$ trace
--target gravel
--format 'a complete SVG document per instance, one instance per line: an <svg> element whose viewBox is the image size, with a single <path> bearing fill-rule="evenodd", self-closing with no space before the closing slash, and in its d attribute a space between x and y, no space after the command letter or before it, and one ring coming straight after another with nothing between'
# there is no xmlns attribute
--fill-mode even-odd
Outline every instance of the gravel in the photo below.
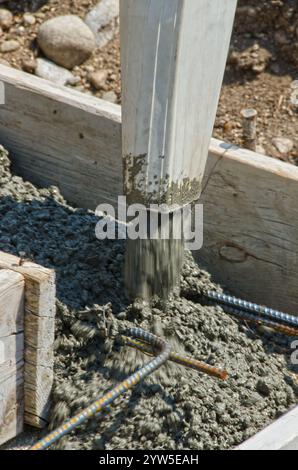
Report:
<svg viewBox="0 0 298 470"><path fill-rule="evenodd" d="M122 282L122 268L125 245L119 241L100 241L95 238L95 227L97 219L91 211L69 206L55 187L39 189L10 172L10 164L7 153L0 148L0 249L15 254L24 251L26 256L47 267L55 268L57 275L57 312L55 354L55 380L51 418L52 428L106 391L114 384L148 359L142 353L119 346L118 332L133 324L167 337L176 351L228 370L230 377L225 383L171 363L167 364L116 402L109 411L91 420L58 444L58 448L75 449L219 449L232 448L259 431L297 403L298 392L297 373L289 363L291 339L238 321L227 314L218 306L203 305L201 294L206 288L221 289L211 281L209 274L199 268L187 252L183 271L181 297L176 296L166 302L154 298L150 306L140 301L130 304L125 295Z"/></svg>

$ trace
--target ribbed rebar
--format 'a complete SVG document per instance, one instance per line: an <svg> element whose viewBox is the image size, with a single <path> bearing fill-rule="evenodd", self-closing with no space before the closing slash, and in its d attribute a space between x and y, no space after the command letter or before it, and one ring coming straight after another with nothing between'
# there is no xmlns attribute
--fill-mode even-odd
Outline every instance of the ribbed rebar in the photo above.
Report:
<svg viewBox="0 0 298 470"><path fill-rule="evenodd" d="M138 383L157 369L168 360L171 351L170 346L166 341L150 333L144 331L138 328L133 328L128 330L127 335L138 339L143 340L159 350L159 354L154 359L147 363L139 370L135 372L129 377L99 399L67 421L62 425L32 446L30 450L45 450L65 435L73 430L85 421L111 404L116 399Z"/></svg>
<svg viewBox="0 0 298 470"><path fill-rule="evenodd" d="M170 361L177 363L184 366L217 378L222 380L226 380L228 376L228 371L224 370L218 368L207 364L192 358L182 356L174 352L171 352L169 358ZM142 342L125 337L124 340L126 345L139 350L144 353L151 356L155 354L150 346Z"/></svg>
<svg viewBox="0 0 298 470"><path fill-rule="evenodd" d="M204 295L207 299L235 308L242 311L243 310L255 314L259 315L263 322L263 318L267 318L279 323L285 324L295 328L298 327L298 317L279 311L249 302L242 300L232 296L227 295L213 291L207 291Z"/></svg>
<svg viewBox="0 0 298 470"><path fill-rule="evenodd" d="M225 306L225 310L241 319L258 325L262 325L270 328L280 333L293 337L298 336L298 329L287 326L273 321L258 315L241 310L233 308L229 306Z"/></svg>

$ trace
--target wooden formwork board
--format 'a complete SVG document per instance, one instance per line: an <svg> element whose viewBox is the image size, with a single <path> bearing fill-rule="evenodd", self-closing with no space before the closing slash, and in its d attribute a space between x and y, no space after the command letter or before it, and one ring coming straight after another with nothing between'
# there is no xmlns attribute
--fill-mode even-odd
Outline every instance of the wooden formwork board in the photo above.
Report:
<svg viewBox="0 0 298 470"><path fill-rule="evenodd" d="M17 391L19 400L22 385L24 397L22 401L24 410L24 422L40 429L46 424L50 403L50 396L53 380L53 353L55 310L55 276L53 271L6 253L0 251L0 295L1 302L0 311L0 340L2 336L2 349L10 353L10 359L1 366L0 384L3 378L7 379L7 384L3 386L5 390L6 400L9 392L8 387L13 387L12 381L18 384L18 389L14 388L10 394ZM14 282L13 286L11 281L8 289L5 275ZM22 426L18 425L18 432ZM7 439L11 437L8 433Z"/></svg>
<svg viewBox="0 0 298 470"><path fill-rule="evenodd" d="M8 270L0 270L0 445L10 439L14 437L22 431L24 419L24 310L24 301L25 281L21 274Z"/></svg>
<svg viewBox="0 0 298 470"><path fill-rule="evenodd" d="M296 202L298 194L298 167L212 139L209 152L204 191L201 201L204 205L204 246L197 255L199 261L213 274L214 279L238 296L295 314L298 300L297 280L298 276L298 210ZM0 142L10 150L16 171L29 180L39 185L58 185L65 197L72 203L82 207L94 208L99 204L106 202L116 204L118 195L122 194L121 121L121 107L109 103L4 66L0 65L0 80L4 85L6 105L0 106Z"/></svg>

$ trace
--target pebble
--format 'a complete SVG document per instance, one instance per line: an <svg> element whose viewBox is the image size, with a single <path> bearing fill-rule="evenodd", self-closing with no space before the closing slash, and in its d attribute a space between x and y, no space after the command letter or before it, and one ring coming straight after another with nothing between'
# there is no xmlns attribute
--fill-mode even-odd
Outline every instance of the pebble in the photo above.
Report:
<svg viewBox="0 0 298 470"><path fill-rule="evenodd" d="M26 30L24 26L21 26L17 27L15 31L18 36L21 36L25 34Z"/></svg>
<svg viewBox="0 0 298 470"><path fill-rule="evenodd" d="M40 77L48 80L60 85L65 85L73 78L73 74L68 70L55 64L47 59L37 58L36 65L35 74Z"/></svg>
<svg viewBox="0 0 298 470"><path fill-rule="evenodd" d="M53 18L43 23L38 31L37 40L39 46L48 59L65 68L70 69L81 64L89 58L96 46L94 35L90 29L78 16L72 15L66 15Z"/></svg>
<svg viewBox="0 0 298 470"><path fill-rule="evenodd" d="M19 42L15 40L7 40L3 42L0 47L0 51L3 53L6 53L16 51L20 46Z"/></svg>
<svg viewBox="0 0 298 470"><path fill-rule="evenodd" d="M25 13L23 17L23 21L25 25L29 25L30 26L35 24L36 22L36 17L35 19L34 15L27 13Z"/></svg>
<svg viewBox="0 0 298 470"><path fill-rule="evenodd" d="M274 36L275 42L279 45L285 45L289 43L289 40L284 30L279 30L275 32Z"/></svg>
<svg viewBox="0 0 298 470"><path fill-rule="evenodd" d="M258 63L260 64L255 64L252 66L252 70L256 73L259 74L263 73L266 69L267 68L267 64L265 63Z"/></svg>
<svg viewBox="0 0 298 470"><path fill-rule="evenodd" d="M13 23L13 17L12 13L8 10L3 8L0 8L0 26L4 29L9 29Z"/></svg>
<svg viewBox="0 0 298 470"><path fill-rule="evenodd" d="M6 66L10 67L10 63L6 60L1 58L0 60L0 64Z"/></svg>
<svg viewBox="0 0 298 470"><path fill-rule="evenodd" d="M90 73L94 72L94 66L90 65L87 65L83 68L85 68L85 71Z"/></svg>
<svg viewBox="0 0 298 470"><path fill-rule="evenodd" d="M107 78L108 78L108 74L107 70L99 70L94 72L89 75L89 79L92 85L98 90L102 89L105 86ZM117 96L116 99L117 101Z"/></svg>
<svg viewBox="0 0 298 470"><path fill-rule="evenodd" d="M262 145L258 144L256 147L256 152L263 155L266 155L266 151L264 147Z"/></svg>
<svg viewBox="0 0 298 470"><path fill-rule="evenodd" d="M81 84L81 78L78 76L74 76L74 75L68 79L66 84L71 86L75 86L79 84L80 82Z"/></svg>
<svg viewBox="0 0 298 470"><path fill-rule="evenodd" d="M115 92L113 91L107 91L109 92L105 92L102 96L102 99L109 102L114 103L118 102L117 101L117 96Z"/></svg>
<svg viewBox="0 0 298 470"><path fill-rule="evenodd" d="M35 14L36 18L41 19L41 20L45 18L45 13L41 12L38 12Z"/></svg>
<svg viewBox="0 0 298 470"><path fill-rule="evenodd" d="M281 154L285 155L290 153L294 146L294 142L291 139L283 137L277 137L279 138L274 138L272 141L273 144Z"/></svg>
<svg viewBox="0 0 298 470"><path fill-rule="evenodd" d="M34 73L36 69L37 65L37 64L36 60L32 59L24 59L22 62L22 66L23 70L29 73Z"/></svg>

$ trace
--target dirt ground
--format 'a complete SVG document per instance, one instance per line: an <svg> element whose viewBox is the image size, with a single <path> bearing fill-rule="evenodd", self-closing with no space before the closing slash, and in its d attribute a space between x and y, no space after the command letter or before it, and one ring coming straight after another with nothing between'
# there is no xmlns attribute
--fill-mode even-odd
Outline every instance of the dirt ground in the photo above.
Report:
<svg viewBox="0 0 298 470"><path fill-rule="evenodd" d="M228 62L214 132L215 137L240 145L243 144L240 112L242 108L255 108L258 112L258 151L294 164L298 164L298 106L294 106L291 99L293 92L291 86L298 77L298 13L296 0L239 0L237 13ZM22 47L15 52L0 54L0 59L7 61L14 67L26 69L25 62L41 55L36 44L35 38L40 24L52 17L68 13L76 14L82 17L96 4L98 0L54 0L44 1L33 0L29 1L7 1L2 6L8 6L14 14L14 24L7 30L3 30L1 40L18 37ZM109 44L102 49L97 49L91 58L80 67L76 67L72 72L81 79L74 88L101 98L105 92L115 90L117 102L121 102L120 48L118 35ZM95 90L88 79L93 70L108 70L106 82L100 90ZM291 150L281 153L274 144L274 138L283 137L292 141ZM25 11L32 11L36 18L36 23L32 25L23 25L23 16Z"/></svg>

